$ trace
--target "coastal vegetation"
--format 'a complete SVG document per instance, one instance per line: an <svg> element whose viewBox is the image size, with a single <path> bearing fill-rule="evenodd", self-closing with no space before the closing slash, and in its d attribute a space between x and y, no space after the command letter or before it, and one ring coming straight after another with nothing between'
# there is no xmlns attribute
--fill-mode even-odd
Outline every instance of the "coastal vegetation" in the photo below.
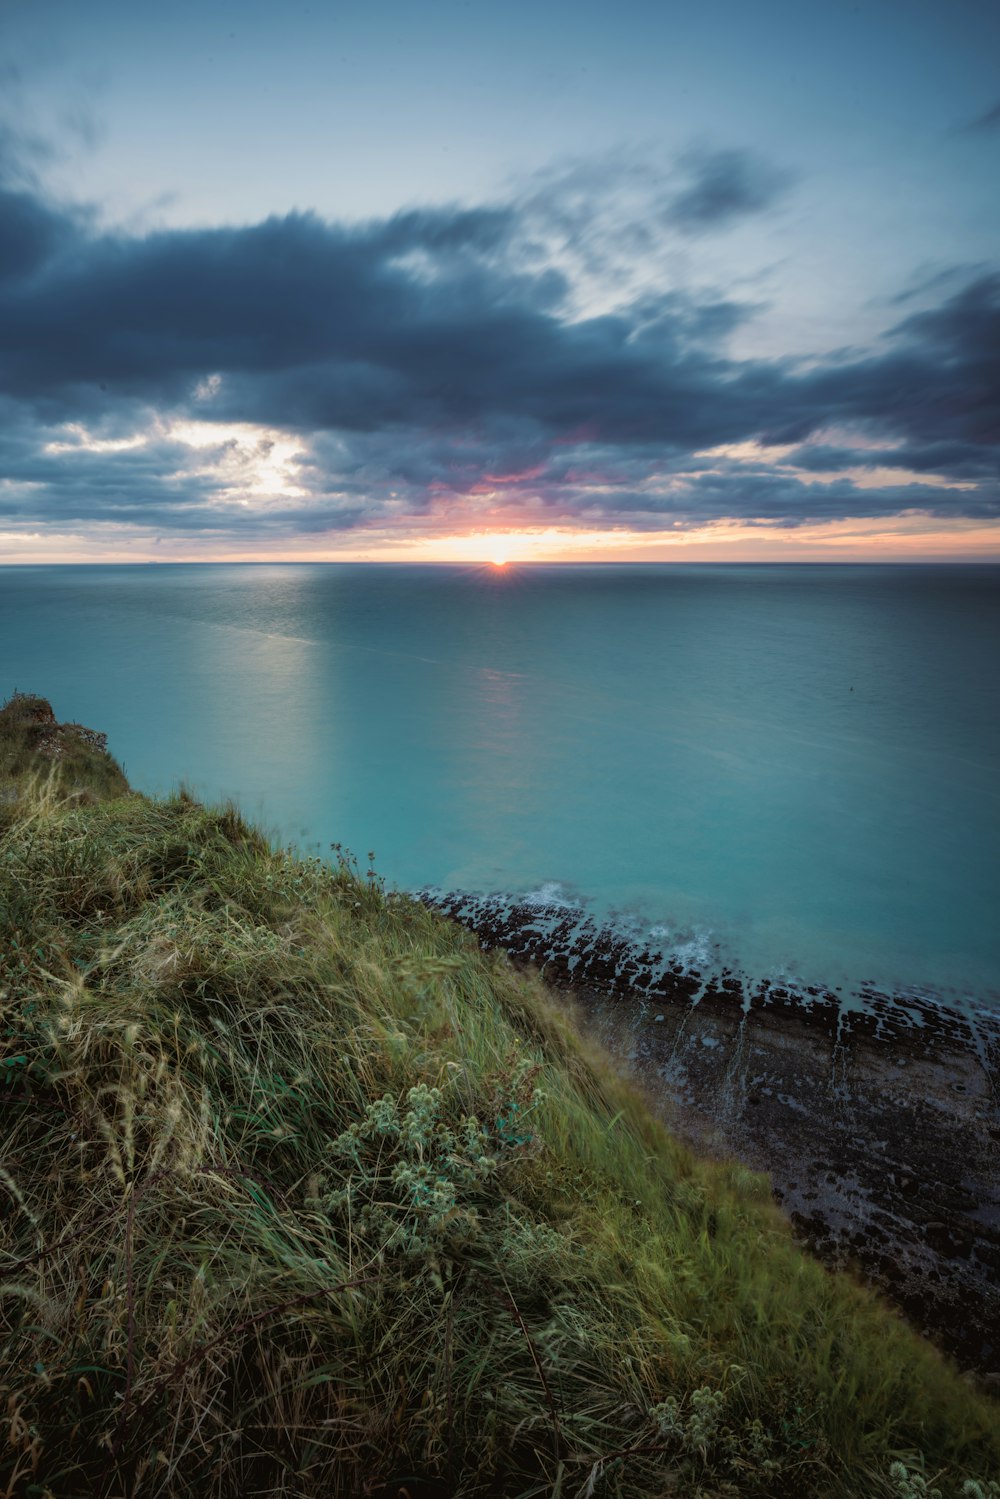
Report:
<svg viewBox="0 0 1000 1499"><path fill-rule="evenodd" d="M858 1283L825 1270L796 1247L761 1178L733 1165L695 1160L581 1035L539 981L338 853L328 863L274 846L230 807L205 808L183 792L159 801L132 792L97 735L57 723L44 700L17 695L0 712L0 1495L309 1495L818 1496L899 1499L1000 1493L1000 1408Z"/></svg>

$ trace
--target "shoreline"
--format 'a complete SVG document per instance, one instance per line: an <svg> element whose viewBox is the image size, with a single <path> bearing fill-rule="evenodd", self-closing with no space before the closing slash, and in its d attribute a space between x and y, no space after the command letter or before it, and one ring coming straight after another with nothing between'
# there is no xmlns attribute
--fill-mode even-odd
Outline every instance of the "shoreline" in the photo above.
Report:
<svg viewBox="0 0 1000 1499"><path fill-rule="evenodd" d="M801 995L767 982L752 985L730 969L709 975L676 967L653 970L648 955L615 932L590 924L584 944L562 910L501 898L422 892L421 899L473 932L485 948L503 948L515 962L533 966L574 1010L584 1030L599 1040L675 1131L703 1153L734 1158L771 1178L772 1192L802 1241L828 1265L850 1269L896 1304L913 1324L994 1389L1000 1382L1000 1043L1000 1017L983 1010L973 1018L927 996L862 990L863 1008L848 1007L833 993L814 986Z"/></svg>

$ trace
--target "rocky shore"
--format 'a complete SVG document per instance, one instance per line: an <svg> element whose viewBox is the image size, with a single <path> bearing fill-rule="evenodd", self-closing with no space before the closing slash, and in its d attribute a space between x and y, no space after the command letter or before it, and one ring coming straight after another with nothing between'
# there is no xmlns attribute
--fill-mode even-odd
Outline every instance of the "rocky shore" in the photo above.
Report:
<svg viewBox="0 0 1000 1499"><path fill-rule="evenodd" d="M1000 1385L1000 1011L959 1011L924 993L887 994L868 988L851 1001L819 988L796 992L764 982L754 986L738 973L664 964L660 955L561 906L429 891L422 898L476 933L484 947L504 948L514 960L534 964L576 1007L581 1023L641 1082L658 1110L698 1149L735 1157L770 1176L773 1192L802 1239L826 1262L853 1270L900 1306L912 1322L992 1386Z"/></svg>

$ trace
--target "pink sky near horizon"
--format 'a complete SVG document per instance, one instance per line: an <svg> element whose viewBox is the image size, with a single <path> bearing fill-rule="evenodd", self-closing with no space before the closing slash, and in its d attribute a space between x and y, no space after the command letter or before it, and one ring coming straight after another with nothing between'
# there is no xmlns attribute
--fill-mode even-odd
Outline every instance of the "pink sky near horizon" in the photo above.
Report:
<svg viewBox="0 0 1000 1499"><path fill-rule="evenodd" d="M955 520L938 525L924 513L875 520L843 520L812 526L743 525L726 521L670 534L616 530L595 531L580 527L446 530L428 527L424 533L401 535L385 530L235 544L222 535L202 539L102 536L92 526L87 533L0 535L0 564L181 562L354 561L410 563L704 562L1000 562L1000 525Z"/></svg>
<svg viewBox="0 0 1000 1499"><path fill-rule="evenodd" d="M295 532L295 509L311 500L310 441L293 433L254 424L159 418L124 435L104 438L78 422L56 429L44 452L71 467L98 459L114 464L167 442L167 471L175 486L210 479L215 494L197 529L156 529L137 516L130 521L68 521L62 526L0 528L0 563L196 561L357 561L421 563L640 562L863 562L1000 561L1000 521L957 515L944 517L915 506L889 515L786 522L750 517L698 521L696 514L663 515L661 528L614 520L607 507L617 488L616 480L587 461L552 485L544 462L488 471L463 482L445 474L426 483L425 501L375 485L383 510L338 529ZM689 471L652 472L637 485L650 498L686 504L691 478L746 471L752 479L767 463L777 478L792 478L821 501L828 483L847 480L864 510L871 490L888 483L926 501L927 490L974 491L976 484L879 467L891 458L894 443L849 433L854 450L872 459L855 469L811 470L798 462L793 447L744 442L694 452ZM836 444L844 435L830 428L817 439ZM335 490L330 497L333 514L342 501Z"/></svg>

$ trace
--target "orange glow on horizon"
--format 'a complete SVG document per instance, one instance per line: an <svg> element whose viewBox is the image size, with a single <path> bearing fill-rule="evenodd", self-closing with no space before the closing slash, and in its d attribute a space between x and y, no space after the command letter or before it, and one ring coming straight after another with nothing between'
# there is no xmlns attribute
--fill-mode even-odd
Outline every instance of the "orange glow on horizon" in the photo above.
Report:
<svg viewBox="0 0 1000 1499"><path fill-rule="evenodd" d="M254 423L211 420L209 404L204 414L183 421L160 415L128 436L102 437L83 423L65 423L43 451L71 462L74 454L115 455L148 445L153 458L162 451L176 495L190 479L204 486L197 517L201 532L184 534L185 508L178 505L173 529L157 532L136 507L132 524L99 519L57 532L30 521L34 490L45 490L43 481L0 479L0 494L15 498L14 520L0 527L0 563L323 561L458 564L487 569L532 563L667 562L821 562L1000 561L1000 522L968 517L951 518L919 508L923 493L914 493L914 507L885 516L780 523L759 517L697 520L697 481L742 463L795 481L824 508L823 489L835 481L852 482L862 511L879 503L868 491L888 486L904 504L906 489L976 490L976 483L886 466L878 455L893 453L900 444L829 426L812 441L846 445L871 455L868 466L826 471L799 469L794 462L796 446L744 441L701 450L690 473L653 474L637 483L649 508L629 515L616 509L614 475L567 468L560 481L580 489L573 501L531 487L543 466L488 473L465 489L435 480L428 485L430 506L413 510L394 489L380 497L367 521L362 500L350 525L355 500L349 490L331 489L320 498L314 495L315 469L309 438ZM333 529L308 533L293 529L311 511ZM207 403L220 386L214 375L195 394ZM582 428L572 440L589 440ZM717 459L723 468L703 467Z"/></svg>
<svg viewBox="0 0 1000 1499"><path fill-rule="evenodd" d="M246 539L236 546L221 533L193 544L190 538L152 535L104 523L84 533L45 534L37 530L0 530L0 563L149 562L336 562L451 563L502 569L514 564L576 562L879 562L964 561L1000 562L1000 524L968 519L947 522L917 511L886 518L832 521L784 528L775 524L722 521L666 532L577 528L555 525L485 532L445 530L440 522L407 519L408 526L286 538Z"/></svg>

